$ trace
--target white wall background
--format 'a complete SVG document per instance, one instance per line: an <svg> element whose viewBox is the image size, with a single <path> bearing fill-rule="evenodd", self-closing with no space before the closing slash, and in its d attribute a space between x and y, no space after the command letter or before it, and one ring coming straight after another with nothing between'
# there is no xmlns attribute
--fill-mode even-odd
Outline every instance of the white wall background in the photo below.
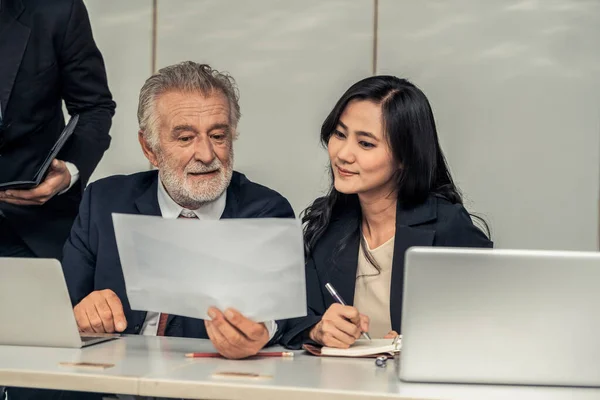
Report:
<svg viewBox="0 0 600 400"><path fill-rule="evenodd" d="M240 135L235 147L236 169L247 174L250 179L275 189L287 197L296 211L300 211L314 200L328 183L326 175L327 158L318 141L321 123L345 89L358 79L371 73L371 58L373 9L371 0L346 1L342 0L257 0L249 1L227 0L177 0L177 8L171 0L158 2L158 39L157 68L189 59L208 63L215 68L228 71L236 80L239 86L242 117L238 128Z"/></svg>
<svg viewBox="0 0 600 400"><path fill-rule="evenodd" d="M600 172L600 2L593 0L444 0L379 0L377 72L407 77L426 92L434 108L442 144L458 184L462 187L470 209L485 215L491 224L497 247L595 250L598 245L598 201ZM372 73L374 0L305 0L299 3L283 0L158 0L156 67L190 59L229 71L238 82L241 98L240 138L236 144L236 168L254 180L282 192L298 212L327 187L326 154L318 142L320 124L347 86ZM113 142L93 178L148 169L137 142L137 95L151 68L152 0L86 0L95 36L107 64L109 83L118 106L112 129Z"/></svg>
<svg viewBox="0 0 600 400"><path fill-rule="evenodd" d="M581 0L523 0L501 1L462 0L442 1L410 1L380 0L380 30L378 72L407 76L425 91L433 105L443 146L457 181L464 191L472 209L487 216L491 223L497 247L519 248L596 249L598 242L598 208L600 147L600 2Z"/></svg>
<svg viewBox="0 0 600 400"><path fill-rule="evenodd" d="M137 137L138 128L137 115L137 107L139 92L144 82L151 74L152 0L85 0L90 17L94 38L103 55L106 66L109 86L117 107L112 123L111 134L112 138L111 145L92 177L92 181L109 175L134 173L149 168L149 164L141 151Z"/></svg>

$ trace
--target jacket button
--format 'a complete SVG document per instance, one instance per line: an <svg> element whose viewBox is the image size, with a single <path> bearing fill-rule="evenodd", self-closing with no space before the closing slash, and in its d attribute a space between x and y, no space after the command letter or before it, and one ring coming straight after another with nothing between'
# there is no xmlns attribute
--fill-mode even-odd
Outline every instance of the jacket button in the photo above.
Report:
<svg viewBox="0 0 600 400"><path fill-rule="evenodd" d="M140 325L135 325L134 330L135 328L135 330L137 333L140 329Z"/></svg>

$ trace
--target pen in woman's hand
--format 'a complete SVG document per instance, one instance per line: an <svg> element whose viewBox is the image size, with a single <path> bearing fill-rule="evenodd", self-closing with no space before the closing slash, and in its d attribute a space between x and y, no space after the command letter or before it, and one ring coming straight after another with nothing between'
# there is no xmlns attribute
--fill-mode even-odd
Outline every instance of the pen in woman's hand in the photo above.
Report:
<svg viewBox="0 0 600 400"><path fill-rule="evenodd" d="M334 299L337 302L344 306L348 305L345 302L330 283L326 283L325 287ZM371 338L367 332L362 332L362 336L367 339L371 341Z"/></svg>

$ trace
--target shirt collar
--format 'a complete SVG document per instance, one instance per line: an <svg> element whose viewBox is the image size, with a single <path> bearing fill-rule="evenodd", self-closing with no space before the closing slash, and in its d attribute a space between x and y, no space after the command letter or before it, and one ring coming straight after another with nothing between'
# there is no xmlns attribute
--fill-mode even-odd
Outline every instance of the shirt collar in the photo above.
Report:
<svg viewBox="0 0 600 400"><path fill-rule="evenodd" d="M199 208L195 210L189 210L185 209L175 202L170 196L159 178L157 194L159 206L163 218L172 219L178 218L182 211L186 210L186 213L193 213L201 220L216 220L220 219L225 209L226 203L226 195L227 191L224 191L222 195L214 201L205 203Z"/></svg>

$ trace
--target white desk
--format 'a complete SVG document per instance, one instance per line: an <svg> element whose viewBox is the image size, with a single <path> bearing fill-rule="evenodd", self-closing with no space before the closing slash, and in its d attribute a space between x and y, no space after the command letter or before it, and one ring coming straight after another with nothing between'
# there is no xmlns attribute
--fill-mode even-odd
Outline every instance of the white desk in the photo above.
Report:
<svg viewBox="0 0 600 400"><path fill-rule="evenodd" d="M279 399L291 400L302 399L318 400L323 399L456 399L460 400L485 399L595 400L600 398L600 389L554 388L466 385L407 384L397 381L394 362L388 362L387 368L377 368L371 359L318 358L298 353L294 359L267 358L236 361L221 359L185 359L184 353L194 351L213 351L210 342L190 339L129 336L119 340L100 344L81 350L0 346L0 385L144 395L153 396L207 399ZM214 372L254 372L271 377L266 379L214 378ZM82 362L115 364L113 368L103 369L76 368L61 366L60 362Z"/></svg>

